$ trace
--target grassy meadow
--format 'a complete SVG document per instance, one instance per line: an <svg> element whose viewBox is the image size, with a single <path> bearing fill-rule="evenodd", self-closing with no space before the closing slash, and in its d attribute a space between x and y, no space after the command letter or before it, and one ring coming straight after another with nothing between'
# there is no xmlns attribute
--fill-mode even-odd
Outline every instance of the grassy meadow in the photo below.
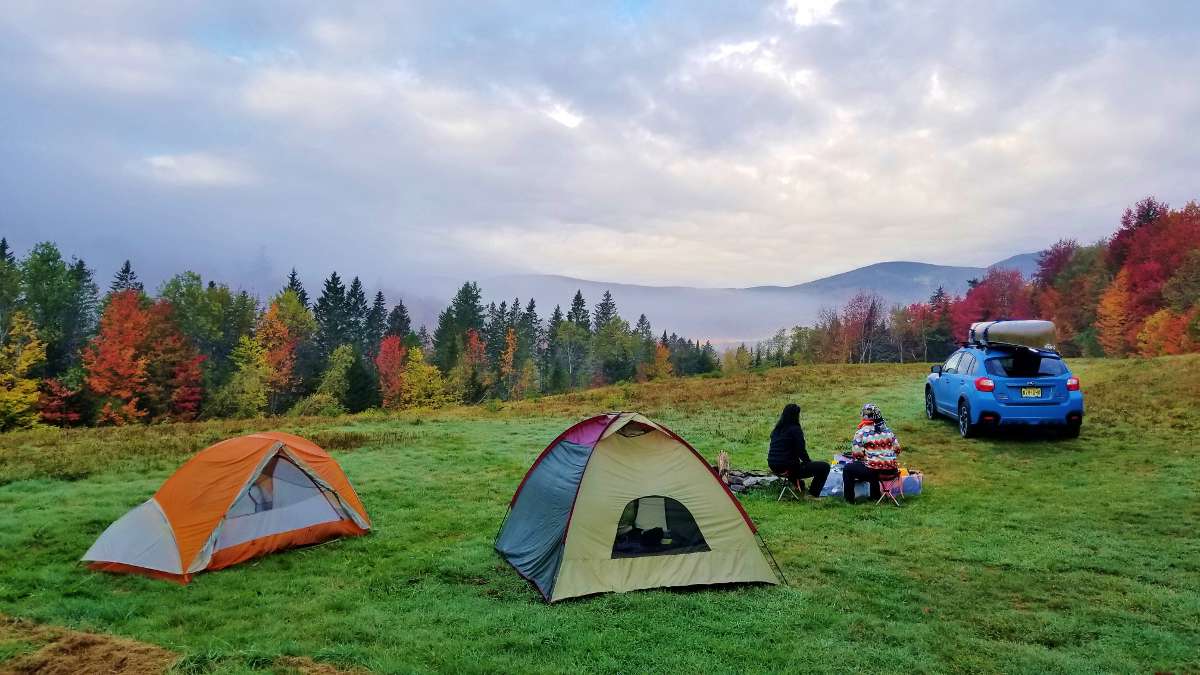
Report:
<svg viewBox="0 0 1200 675"><path fill-rule="evenodd" d="M115 429L30 431L0 436L0 615L149 642L181 654L173 669L182 672L272 672L284 657L306 657L333 667L387 672L460 671L742 672L760 670L835 672L1200 672L1200 355L1149 360L1075 360L1088 404L1083 433L1076 441L1020 434L961 440L951 421L929 422L922 415L923 364L797 367L727 378L703 378L614 387L499 406L322 419L276 419ZM926 471L926 493L896 508L828 500L778 503L765 491L742 498L791 585L600 595L549 606L492 551L491 542L517 483L537 453L569 423L607 409L638 409L673 428L710 459L726 449L738 468L764 468L767 435L781 406L798 400L813 454L826 457L847 444L863 402L877 402L903 441L906 464ZM143 500L190 454L226 436L276 428L309 436L335 454L361 496L376 527L371 535L287 552L195 578L189 586L89 571L75 562L109 523ZM35 646L0 639L0 669Z"/></svg>

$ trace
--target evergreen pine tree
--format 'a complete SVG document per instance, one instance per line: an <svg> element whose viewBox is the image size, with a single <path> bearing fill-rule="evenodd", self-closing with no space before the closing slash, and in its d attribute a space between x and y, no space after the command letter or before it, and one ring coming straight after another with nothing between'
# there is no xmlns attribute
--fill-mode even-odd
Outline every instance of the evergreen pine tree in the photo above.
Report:
<svg viewBox="0 0 1200 675"><path fill-rule="evenodd" d="M309 305L309 298L305 289L301 281L298 276L296 269L293 267L288 277L288 281L283 290L285 291L290 290L295 292L302 305L307 308Z"/></svg>
<svg viewBox="0 0 1200 675"><path fill-rule="evenodd" d="M369 309L365 292L363 285L359 278L355 275L347 292L347 303L346 303L350 334L354 343L359 346L359 352L365 351L363 347L368 339L366 326Z"/></svg>
<svg viewBox="0 0 1200 675"><path fill-rule="evenodd" d="M535 359L541 356L542 342L542 327L540 318L537 313L535 300L531 297L520 317L517 327L519 345L518 352L519 362L523 363L529 359Z"/></svg>
<svg viewBox="0 0 1200 675"><path fill-rule="evenodd" d="M466 282L458 291L448 307L439 316L439 320L433 336L433 362L443 373L447 373L456 365L463 348L466 330L482 331L484 324L484 313L479 286L474 282Z"/></svg>
<svg viewBox="0 0 1200 675"><path fill-rule="evenodd" d="M468 329L482 330L484 319L481 290L476 282L467 282L460 289L451 304L455 311L455 318L461 333L465 333Z"/></svg>
<svg viewBox="0 0 1200 675"><path fill-rule="evenodd" d="M545 334L545 344L540 361L544 390L548 393L555 393L562 391L565 386L565 372L562 367L560 356L558 337L559 329L565 320L560 305L556 305L547 324Z"/></svg>
<svg viewBox="0 0 1200 675"><path fill-rule="evenodd" d="M590 341L590 357L594 381L601 381L611 383L629 379L635 375L640 341L630 329L628 323L615 315L600 325L599 329Z"/></svg>
<svg viewBox="0 0 1200 675"><path fill-rule="evenodd" d="M560 305L556 305L548 321L547 327L548 341L552 342L554 339L553 335L559 326L565 319Z"/></svg>
<svg viewBox="0 0 1200 675"><path fill-rule="evenodd" d="M378 347L384 336L387 326L387 314L386 301L382 291L377 291L372 306L367 312L364 329L365 341L363 352L373 360L378 351Z"/></svg>
<svg viewBox="0 0 1200 675"><path fill-rule="evenodd" d="M433 347L432 358L433 365L447 373L457 362L462 345L462 339L456 335L456 324L452 307L448 307L439 313L437 323L432 336Z"/></svg>
<svg viewBox="0 0 1200 675"><path fill-rule="evenodd" d="M706 373L716 371L719 367L719 359L715 349L710 342L706 341L700 352L697 365L696 373Z"/></svg>
<svg viewBox="0 0 1200 675"><path fill-rule="evenodd" d="M592 322L593 332L597 332L610 321L617 317L617 309L616 304L610 292L606 290L602 297L601 301L597 304L593 313Z"/></svg>
<svg viewBox="0 0 1200 675"><path fill-rule="evenodd" d="M521 315L521 304L519 298L515 298L509 307L507 318L508 325L515 328L519 323Z"/></svg>
<svg viewBox="0 0 1200 675"><path fill-rule="evenodd" d="M314 307L314 315L317 325L315 341L321 361L326 360L335 348L350 341L350 323L348 314L346 288L335 270L325 281L322 293Z"/></svg>
<svg viewBox="0 0 1200 675"><path fill-rule="evenodd" d="M76 259L70 268L69 272L71 288L71 294L64 318L63 345L65 362L61 365L64 370L77 366L80 362L80 351L96 331L100 307L99 290L94 281L93 274L82 259Z"/></svg>
<svg viewBox="0 0 1200 675"><path fill-rule="evenodd" d="M654 338L650 322L644 313L640 315L640 316L635 326L635 331L645 342L652 342Z"/></svg>
<svg viewBox="0 0 1200 675"><path fill-rule="evenodd" d="M493 373L499 370L500 355L504 348L505 337L507 332L508 306L507 301L503 301L497 306L494 302L489 304L485 312L485 322L481 335L484 342L489 368Z"/></svg>
<svg viewBox="0 0 1200 675"><path fill-rule="evenodd" d="M425 325L421 325L416 335L417 341L417 348L422 350L424 352L432 351L434 345L432 336Z"/></svg>
<svg viewBox="0 0 1200 675"><path fill-rule="evenodd" d="M37 328L39 339L45 344L46 358L37 375L41 377L54 377L62 373L69 365L69 344L71 340L67 334L69 318L75 293L70 266L64 261L58 248L51 242L41 242L34 247L20 264L22 307L24 312Z"/></svg>
<svg viewBox="0 0 1200 675"><path fill-rule="evenodd" d="M347 387L345 399L345 407L349 412L356 413L379 405L380 399L377 376L367 364L361 355L357 355L346 374L347 382Z"/></svg>
<svg viewBox="0 0 1200 675"><path fill-rule="evenodd" d="M393 307L387 318L387 323L386 334L398 336L403 340L407 339L412 330L411 322L411 318L406 307L401 299L397 305Z"/></svg>
<svg viewBox="0 0 1200 675"><path fill-rule="evenodd" d="M939 286L929 299L929 306L934 318L932 327L925 336L925 350L930 360L939 361L945 359L954 351L956 347L953 337L951 310L951 298L944 288Z"/></svg>
<svg viewBox="0 0 1200 675"><path fill-rule="evenodd" d="M7 335L11 324L11 319L17 308L21 290L21 273L14 256L5 238L0 238L0 336Z"/></svg>
<svg viewBox="0 0 1200 675"><path fill-rule="evenodd" d="M587 308L586 302L580 290L577 290L566 318L586 332L591 330L590 314Z"/></svg>
<svg viewBox="0 0 1200 675"><path fill-rule="evenodd" d="M140 293L144 292L144 287L134 271L129 260L126 260L115 275L113 280L110 285L110 293L115 293L127 290L135 290Z"/></svg>

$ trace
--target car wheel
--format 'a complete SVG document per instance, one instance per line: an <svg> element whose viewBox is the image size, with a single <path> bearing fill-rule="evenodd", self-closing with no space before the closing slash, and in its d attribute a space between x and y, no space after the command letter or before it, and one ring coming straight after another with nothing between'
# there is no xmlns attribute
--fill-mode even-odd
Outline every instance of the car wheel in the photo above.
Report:
<svg viewBox="0 0 1200 675"><path fill-rule="evenodd" d="M937 412L936 403L932 389L927 386L925 393L925 412L927 419L932 420L936 418Z"/></svg>
<svg viewBox="0 0 1200 675"><path fill-rule="evenodd" d="M960 403L958 411L958 419L960 435L964 438L970 438L975 435L976 429L975 425L971 421L971 417L970 408L968 402L964 400Z"/></svg>
<svg viewBox="0 0 1200 675"><path fill-rule="evenodd" d="M1079 437L1081 430L1081 423L1068 423L1063 432L1063 437L1073 439Z"/></svg>

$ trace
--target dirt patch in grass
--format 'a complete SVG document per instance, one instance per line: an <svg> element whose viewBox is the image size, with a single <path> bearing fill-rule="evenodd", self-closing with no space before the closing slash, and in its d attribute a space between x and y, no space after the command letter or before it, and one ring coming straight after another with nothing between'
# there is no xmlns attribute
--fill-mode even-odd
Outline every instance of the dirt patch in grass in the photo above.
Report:
<svg viewBox="0 0 1200 675"><path fill-rule="evenodd" d="M343 670L328 664L317 662L307 657L300 657L284 656L276 660L273 669L276 673L281 673L305 675L352 675L360 673L366 673L367 671L358 669L352 670Z"/></svg>
<svg viewBox="0 0 1200 675"><path fill-rule="evenodd" d="M169 671L179 658L179 654L155 645L117 636L77 631L0 616L0 675L109 675L113 673L132 675L159 675ZM281 656L270 665L269 672L290 675L354 675L367 672L359 669L347 670L299 656Z"/></svg>
<svg viewBox="0 0 1200 675"><path fill-rule="evenodd" d="M165 672L178 657L175 653L157 646L119 637L38 625L17 619L0 618L0 642L18 642L37 646L36 651L20 654L0 665L0 674L79 675L122 673L136 675L155 675Z"/></svg>

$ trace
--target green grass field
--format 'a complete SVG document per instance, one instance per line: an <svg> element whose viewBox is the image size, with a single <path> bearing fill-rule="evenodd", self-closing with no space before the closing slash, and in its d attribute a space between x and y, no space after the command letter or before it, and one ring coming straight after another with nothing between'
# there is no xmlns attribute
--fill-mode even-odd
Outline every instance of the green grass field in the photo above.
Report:
<svg viewBox="0 0 1200 675"><path fill-rule="evenodd" d="M621 386L499 407L331 419L281 419L126 429L23 432L0 437L0 614L155 643L184 655L174 668L184 672L270 672L281 656L306 656L335 666L383 671L619 671L1102 672L1200 672L1200 355L1149 360L1075 362L1087 398L1088 416L1079 440L1015 437L961 440L951 422L926 422L920 406L925 365L821 366L773 370L765 374ZM797 399L814 454L826 457L846 443L866 400L880 404L907 449L905 462L927 472L926 492L898 509L833 501L776 503L773 494L751 494L742 501L792 584L788 587L746 587L605 595L548 606L490 548L512 491L537 453L574 419L609 409L638 409L675 429L708 458L728 449L737 467L764 468L766 438L781 405ZM93 573L75 562L109 523L148 497L185 457L219 438L266 427L306 434L335 454L366 504L375 526L372 535L275 555L197 578L187 587L144 578ZM0 665L30 648L12 641L0 646Z"/></svg>

